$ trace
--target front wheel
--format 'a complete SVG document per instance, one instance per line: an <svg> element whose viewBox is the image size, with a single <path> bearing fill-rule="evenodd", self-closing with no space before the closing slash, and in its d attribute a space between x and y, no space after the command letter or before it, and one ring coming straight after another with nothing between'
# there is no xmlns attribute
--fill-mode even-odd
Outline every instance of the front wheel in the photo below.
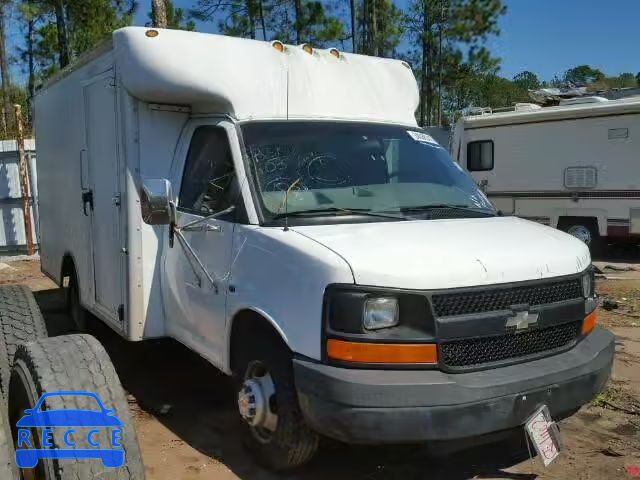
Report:
<svg viewBox="0 0 640 480"><path fill-rule="evenodd" d="M250 346L245 347L234 373L238 389L238 409L245 428L245 446L256 458L260 463L274 470L286 470L294 468L310 461L318 450L319 436L306 425L299 407L293 380L291 353L280 341L265 341L262 337L260 342L255 342Z"/></svg>

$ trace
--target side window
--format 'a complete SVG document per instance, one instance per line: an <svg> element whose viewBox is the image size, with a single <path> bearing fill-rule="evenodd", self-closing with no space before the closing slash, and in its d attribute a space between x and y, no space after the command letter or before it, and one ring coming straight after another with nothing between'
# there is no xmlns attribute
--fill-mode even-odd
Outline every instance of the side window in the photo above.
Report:
<svg viewBox="0 0 640 480"><path fill-rule="evenodd" d="M494 169L494 144L492 140L484 140L482 141L474 141L467 144L467 169L470 171L486 171Z"/></svg>
<svg viewBox="0 0 640 480"><path fill-rule="evenodd" d="M179 208L196 214L209 215L223 210L231 206L234 200L234 168L228 138L224 129L216 126L201 126L196 129L193 135L185 164L179 201Z"/></svg>

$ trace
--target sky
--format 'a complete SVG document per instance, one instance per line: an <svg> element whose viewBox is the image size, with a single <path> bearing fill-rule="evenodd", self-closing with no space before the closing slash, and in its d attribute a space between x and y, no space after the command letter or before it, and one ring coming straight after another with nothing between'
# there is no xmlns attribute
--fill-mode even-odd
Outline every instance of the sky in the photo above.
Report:
<svg viewBox="0 0 640 480"><path fill-rule="evenodd" d="M499 20L501 34L488 40L487 44L493 55L502 58L501 75L510 78L524 70L534 71L542 80L549 80L555 75L561 75L568 69L577 65L586 64L598 68L609 75L617 75L624 72L640 73L640 0L519 0L503 0L508 12ZM139 0L139 7L135 20L135 25L143 25L148 22L151 0ZM189 10L197 0L173 0L175 6ZM198 30L211 32L215 30L215 23L197 23ZM400 6L406 5L409 0L396 0ZM9 36L20 36L19 32L14 29ZM347 0L334 0L340 2L347 4ZM14 72L20 77L23 72Z"/></svg>

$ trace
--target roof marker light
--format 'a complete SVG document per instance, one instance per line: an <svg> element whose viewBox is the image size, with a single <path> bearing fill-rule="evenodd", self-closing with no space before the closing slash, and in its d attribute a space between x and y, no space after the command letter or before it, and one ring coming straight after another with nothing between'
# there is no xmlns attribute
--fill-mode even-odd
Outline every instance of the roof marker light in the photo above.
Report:
<svg viewBox="0 0 640 480"><path fill-rule="evenodd" d="M329 51L330 55L335 56L333 57L340 58L341 56L341 55L338 49L334 48L330 48Z"/></svg>
<svg viewBox="0 0 640 480"><path fill-rule="evenodd" d="M283 43L277 40L273 40L275 41L271 42L271 46L278 51L282 53L285 49L285 47Z"/></svg>
<svg viewBox="0 0 640 480"><path fill-rule="evenodd" d="M304 51L309 54L313 54L314 49L313 48L311 45L307 44L302 44L301 47L303 50Z"/></svg>
<svg viewBox="0 0 640 480"><path fill-rule="evenodd" d="M150 29L145 32L145 35L149 38L154 38L159 36L159 31L154 29Z"/></svg>

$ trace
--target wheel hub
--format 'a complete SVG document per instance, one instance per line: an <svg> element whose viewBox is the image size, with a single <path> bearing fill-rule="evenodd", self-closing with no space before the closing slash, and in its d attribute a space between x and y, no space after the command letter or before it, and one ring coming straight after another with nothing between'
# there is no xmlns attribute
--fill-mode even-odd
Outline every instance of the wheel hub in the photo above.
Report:
<svg viewBox="0 0 640 480"><path fill-rule="evenodd" d="M591 231L586 227L582 225L574 225L568 229L567 233L577 238L585 243L585 244L590 245L592 238Z"/></svg>
<svg viewBox="0 0 640 480"><path fill-rule="evenodd" d="M243 384L238 394L238 406L239 412L244 421L254 428L263 429L273 432L276 430L277 422L277 416L270 408L271 397L275 394L275 388L270 375L268 374L259 377L247 378Z"/></svg>

